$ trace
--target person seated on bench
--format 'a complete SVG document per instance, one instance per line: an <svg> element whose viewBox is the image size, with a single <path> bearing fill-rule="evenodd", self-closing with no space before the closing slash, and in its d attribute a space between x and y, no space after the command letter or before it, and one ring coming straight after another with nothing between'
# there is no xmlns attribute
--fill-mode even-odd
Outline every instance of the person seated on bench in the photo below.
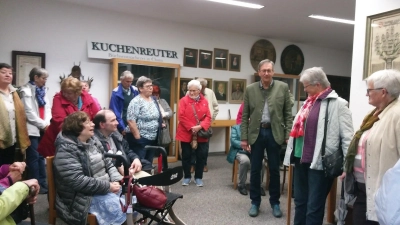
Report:
<svg viewBox="0 0 400 225"><path fill-rule="evenodd" d="M55 143L56 149L56 153L54 159L54 174L57 194L56 197L56 207L57 215L68 224L86 224L88 213L94 214L99 225L112 224L122 224L126 219L126 214L122 212L119 201L119 195L121 191L121 186L118 181L122 180L122 177L113 164L111 159L102 157L105 150L100 142L94 135L94 125L90 120L89 116L85 112L79 111L71 114L64 119L61 132L58 135Z"/></svg>
<svg viewBox="0 0 400 225"><path fill-rule="evenodd" d="M19 218L23 215L17 211L21 208L19 207L26 199L28 203L32 204L36 203L40 187L36 179L28 180L21 182L20 181L26 165L22 162L16 162L10 165L2 165L0 168L0 224L5 225L13 225L25 218ZM34 192L29 194L31 185L34 189Z"/></svg>
<svg viewBox="0 0 400 225"><path fill-rule="evenodd" d="M125 156L132 163L130 169L130 174L137 178L145 177L150 175L142 170L142 165L140 161L139 157L134 151L130 151L129 144L118 131L117 127L118 123L116 116L111 110L101 110L94 116L93 122L95 125L94 135L98 138L107 152L111 150L113 154L121 154ZM125 174L124 173L123 165L115 160L113 160L114 166L116 166L121 175ZM122 153L118 153L119 150Z"/></svg>
<svg viewBox="0 0 400 225"><path fill-rule="evenodd" d="M250 153L247 153L249 152L243 150L240 145L241 138L241 134L240 127L241 117L239 121L237 118L237 123L239 122L240 123L236 125L231 128L231 135L230 140L231 144L229 152L227 156L227 161L230 163L234 163L234 162L236 158L239 162L239 178L238 191L243 195L248 195L248 193L246 187L247 174L250 168ZM261 195L264 196L266 195L265 191L261 186ZM264 167L262 167L262 170L261 181L264 173ZM241 112L241 110L239 110L238 117Z"/></svg>

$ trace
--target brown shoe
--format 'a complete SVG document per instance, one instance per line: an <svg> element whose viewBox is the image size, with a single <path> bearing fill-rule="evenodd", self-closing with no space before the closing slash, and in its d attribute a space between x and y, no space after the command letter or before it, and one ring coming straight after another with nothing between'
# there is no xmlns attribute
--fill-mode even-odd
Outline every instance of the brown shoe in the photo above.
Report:
<svg viewBox="0 0 400 225"><path fill-rule="evenodd" d="M195 165L194 167L192 164L190 172L193 173L194 173L195 169Z"/></svg>
<svg viewBox="0 0 400 225"><path fill-rule="evenodd" d="M208 170L207 166L204 166L203 172L208 172Z"/></svg>

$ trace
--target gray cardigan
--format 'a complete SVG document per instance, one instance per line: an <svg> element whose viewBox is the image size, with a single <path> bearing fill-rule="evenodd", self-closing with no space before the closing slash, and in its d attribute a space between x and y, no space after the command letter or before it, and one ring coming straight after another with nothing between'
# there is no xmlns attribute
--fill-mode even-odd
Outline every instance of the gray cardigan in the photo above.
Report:
<svg viewBox="0 0 400 225"><path fill-rule="evenodd" d="M311 164L310 169L323 170L321 155L321 149L324 132L325 113L327 104L328 97L330 100L328 111L328 123L325 154L329 155L337 151L338 151L340 142L343 150L343 155L346 156L348 148L354 134L351 111L348 107L348 102L338 96L334 89L326 98L322 100L319 113L317 135L313 158ZM290 158L293 150L293 137L289 137L284 161L284 165L289 166L290 162ZM298 114L297 114L294 121L297 121Z"/></svg>

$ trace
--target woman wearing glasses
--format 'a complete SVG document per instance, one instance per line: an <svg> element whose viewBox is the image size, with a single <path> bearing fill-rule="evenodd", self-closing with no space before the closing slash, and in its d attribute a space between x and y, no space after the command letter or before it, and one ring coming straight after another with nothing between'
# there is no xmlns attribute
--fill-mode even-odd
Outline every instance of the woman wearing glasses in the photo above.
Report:
<svg viewBox="0 0 400 225"><path fill-rule="evenodd" d="M130 146L130 151L134 151L139 157L144 167L149 164L151 165L154 157L154 150L146 150L145 145L157 145L157 138L158 130L162 123L162 119L160 115L158 103L152 96L153 88L152 80L144 76L140 76L137 81L136 86L139 90L140 94L131 100L127 110L127 118L128 126L125 131L127 140Z"/></svg>
<svg viewBox="0 0 400 225"><path fill-rule="evenodd" d="M367 93L369 104L375 107L364 119L360 128L355 134L350 144L346 158L346 181L345 179L346 191L354 183L354 193L357 198L353 206L353 225L366 224L380 224L377 222L377 214L384 212L375 209L375 204L374 200L376 191L380 187L384 173L395 165L400 157L400 103L398 99L400 92L400 72L395 70L382 70L374 73L367 78Z"/></svg>
<svg viewBox="0 0 400 225"><path fill-rule="evenodd" d="M324 137L325 120L327 120L326 134L325 155L330 155L342 150L343 156L345 156L353 134L353 129L352 118L347 101L339 97L337 93L331 89L330 84L324 71L318 67L313 67L302 72L300 79L308 96L303 105L295 117L288 142L284 163L286 165L295 163L294 178L295 215L293 224L297 225L316 224L322 224L323 222L325 207L325 201L333 182L334 178L326 176L322 164L322 148Z"/></svg>

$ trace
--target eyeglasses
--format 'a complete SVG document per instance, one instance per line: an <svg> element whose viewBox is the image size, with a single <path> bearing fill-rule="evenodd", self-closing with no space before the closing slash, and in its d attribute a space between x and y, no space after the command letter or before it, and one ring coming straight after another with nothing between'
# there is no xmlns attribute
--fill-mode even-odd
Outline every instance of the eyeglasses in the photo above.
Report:
<svg viewBox="0 0 400 225"><path fill-rule="evenodd" d="M149 85L145 85L142 87L147 88L152 88L154 86L151 84Z"/></svg>
<svg viewBox="0 0 400 225"><path fill-rule="evenodd" d="M305 86L304 85L304 89L308 88L310 86L314 86L316 84L310 84Z"/></svg>
<svg viewBox="0 0 400 225"><path fill-rule="evenodd" d="M385 88L375 88L373 89L367 89L367 94L369 94L369 92L375 90L380 90Z"/></svg>
<svg viewBox="0 0 400 225"><path fill-rule="evenodd" d="M265 74L266 73L272 73L273 71L274 70L269 70L265 69L260 71Z"/></svg>

